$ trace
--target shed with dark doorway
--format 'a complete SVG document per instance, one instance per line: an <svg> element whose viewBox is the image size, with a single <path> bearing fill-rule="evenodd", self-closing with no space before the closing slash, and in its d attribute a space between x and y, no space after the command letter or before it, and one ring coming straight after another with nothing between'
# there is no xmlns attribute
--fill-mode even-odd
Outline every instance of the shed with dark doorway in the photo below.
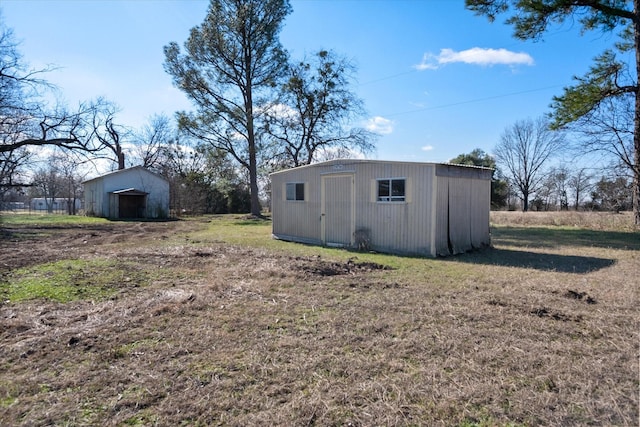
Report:
<svg viewBox="0 0 640 427"><path fill-rule="evenodd" d="M146 218L146 207L147 197L149 193L138 190L134 188L120 190L109 193L110 201L110 217L115 218L127 219L134 218Z"/></svg>
<svg viewBox="0 0 640 427"><path fill-rule="evenodd" d="M388 253L434 256L447 256L490 245L489 224L491 169L447 164L361 160L333 160L282 171L271 174L272 194L273 236L279 239L312 244L365 249Z"/></svg>
<svg viewBox="0 0 640 427"><path fill-rule="evenodd" d="M103 175L84 182L85 208L86 215L100 216L115 219L167 218L169 211L169 182L163 177L140 166L120 170Z"/></svg>

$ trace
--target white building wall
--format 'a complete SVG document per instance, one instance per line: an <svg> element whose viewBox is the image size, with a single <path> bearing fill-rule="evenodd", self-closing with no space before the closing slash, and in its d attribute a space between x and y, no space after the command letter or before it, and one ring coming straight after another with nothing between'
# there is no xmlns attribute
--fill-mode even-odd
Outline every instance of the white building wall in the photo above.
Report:
<svg viewBox="0 0 640 427"><path fill-rule="evenodd" d="M169 183L163 178L141 167L135 167L128 169L116 171L85 182L85 212L105 217L110 217L110 202L109 193L131 188L148 193L147 200L147 218L169 217Z"/></svg>
<svg viewBox="0 0 640 427"><path fill-rule="evenodd" d="M104 181L100 179L93 179L95 180L88 181L84 183L85 211L86 214L92 216L106 216L103 212L103 206L107 206L108 200L105 202Z"/></svg>

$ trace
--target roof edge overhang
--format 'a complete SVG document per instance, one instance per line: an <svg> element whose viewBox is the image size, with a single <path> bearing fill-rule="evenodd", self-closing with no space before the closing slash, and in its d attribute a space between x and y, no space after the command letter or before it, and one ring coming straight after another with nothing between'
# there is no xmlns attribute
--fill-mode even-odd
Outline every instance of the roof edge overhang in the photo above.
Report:
<svg viewBox="0 0 640 427"><path fill-rule="evenodd" d="M137 195L139 196L143 195L147 195L150 193L132 188L126 188L128 189L123 189L109 192L110 194L125 195L133 196Z"/></svg>
<svg viewBox="0 0 640 427"><path fill-rule="evenodd" d="M335 159L332 160L295 167L271 173L270 176L288 172L294 170L310 168L324 167L334 165L338 165L342 166L358 164L402 164L428 166L435 166L439 169L446 168L453 168L483 171L493 171L493 169L474 165L466 165L446 163L436 162L423 162L407 161L385 160L363 159Z"/></svg>
<svg viewBox="0 0 640 427"><path fill-rule="evenodd" d="M153 175L164 181L168 183L169 182L166 178L159 174L155 172L149 170L140 165L124 169L117 170L106 173L84 181L81 183L84 184L98 180L103 179L110 176L119 174L126 173L137 170L148 174Z"/></svg>

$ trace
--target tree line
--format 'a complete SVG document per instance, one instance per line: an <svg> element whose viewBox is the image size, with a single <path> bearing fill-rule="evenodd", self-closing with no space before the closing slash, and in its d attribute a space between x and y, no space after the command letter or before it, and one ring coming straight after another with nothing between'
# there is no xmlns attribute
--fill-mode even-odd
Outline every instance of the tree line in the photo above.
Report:
<svg viewBox="0 0 640 427"><path fill-rule="evenodd" d="M510 172L505 173L502 168L503 160L496 161L496 157L478 148L469 153L461 154L449 161L453 164L467 165L485 167L493 169L491 188L491 208L495 210L525 210L525 198L521 186L527 181L526 210L539 211L556 211L565 210L588 211L631 211L633 206L632 185L630 178L617 168L612 167L605 170L568 162L559 157L547 158L537 173L528 180L514 180ZM525 173L523 169L517 172Z"/></svg>
<svg viewBox="0 0 640 427"><path fill-rule="evenodd" d="M564 88L563 94L553 97L549 116L538 120L523 120L506 129L495 149L496 158L518 191L524 210L528 210L530 195L541 196L542 185L548 174L542 173L549 159L566 148L574 148L574 154L600 154L614 162L610 170L621 171L615 179L604 179L631 188L635 225L640 227L640 85L637 78L640 73L640 0L464 0L468 9L493 21L499 16L507 16L506 23L514 28L514 38L539 41L552 26L565 23L581 25L582 34L596 30L612 36L612 46L596 57L590 70L584 76L574 76L574 84ZM609 186L603 181L601 188Z"/></svg>
<svg viewBox="0 0 640 427"><path fill-rule="evenodd" d="M53 147L80 164L104 158L118 168L139 163L168 177L172 183L172 197L179 211L208 212L212 210L248 209L254 216L261 216L260 192L270 171L373 150L377 136L357 125L365 110L351 88L355 69L349 61L333 51L323 50L304 58L292 59L279 40L279 33L292 10L289 0L211 0L204 22L193 28L183 45L173 41L164 46L164 69L192 102L194 110L177 112L175 122L165 117L151 117L148 125L135 131L118 124L118 106L104 99L83 102L73 109L61 104L49 105L43 101L42 92L51 88L43 76L48 70L30 70L21 57L11 31L2 25L0 38L0 196L19 186L36 182L26 170L35 147ZM521 120L506 128L494 150L495 165L502 177L494 179L493 200L502 193L507 203L516 196L523 210L556 204L562 207L578 206L585 192L597 187L600 193L584 197L594 204L626 209L629 197L618 197L616 202L605 194L630 188L635 224L640 225L640 51L640 0L464 0L467 9L492 21L503 15L518 39L541 40L551 26L579 22L583 32L596 31L612 35L612 47L594 59L592 68L552 100L549 117ZM609 176L600 179L561 165L549 170L550 161L570 147L580 154L601 154L614 163Z"/></svg>
<svg viewBox="0 0 640 427"><path fill-rule="evenodd" d="M362 102L351 89L356 67L345 57L331 50L321 50L304 58L292 59L277 38L286 17L292 10L288 0L212 0L203 23L193 28L183 48L173 41L164 47L166 72L193 103L194 111L177 111L175 121L165 116L154 116L140 129L129 129L118 122L119 109L115 103L102 98L81 103L74 110L62 105L48 106L42 94L51 87L43 77L49 69L30 70L22 59L11 30L2 24L0 31L0 197L5 201L17 197L17 190L27 188L51 198L70 185L58 185L54 181L69 181L67 174L61 172L61 162L73 163L79 171L84 164L108 161L114 170L139 164L165 176L171 183L171 198L174 212L212 213L247 212L260 217L262 209L260 196L269 172L322 160L347 156L354 152L368 153L374 148L376 135L357 125L365 112ZM47 147L51 160L43 167L34 166L36 147Z"/></svg>

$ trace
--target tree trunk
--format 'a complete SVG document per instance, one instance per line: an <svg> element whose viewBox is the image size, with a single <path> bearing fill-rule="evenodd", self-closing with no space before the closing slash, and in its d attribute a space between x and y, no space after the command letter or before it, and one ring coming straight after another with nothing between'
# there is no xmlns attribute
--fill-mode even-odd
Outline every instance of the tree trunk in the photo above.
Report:
<svg viewBox="0 0 640 427"><path fill-rule="evenodd" d="M261 208L259 198L259 192L257 180L258 179L254 122L253 111L252 88L252 80L249 72L252 62L249 56L245 56L245 65L247 72L245 85L246 84L245 106L247 125L247 138L249 157L249 169L251 209L251 215L255 217L261 217Z"/></svg>
<svg viewBox="0 0 640 427"><path fill-rule="evenodd" d="M249 161L250 169L249 173L250 177L250 187L251 209L251 215L257 217L261 217L261 208L259 198L259 192L257 180L257 165L255 143L255 136L252 127L249 133L250 137L249 148Z"/></svg>
<svg viewBox="0 0 640 427"><path fill-rule="evenodd" d="M634 35L636 59L636 90L634 128L634 157L633 180L633 202L634 222L636 227L640 227L640 83L638 80L640 77L640 0L634 0L634 13L636 18L634 24Z"/></svg>
<svg viewBox="0 0 640 427"><path fill-rule="evenodd" d="M125 155L122 151L121 148L118 148L117 154L118 162L118 170L122 170L125 169Z"/></svg>

